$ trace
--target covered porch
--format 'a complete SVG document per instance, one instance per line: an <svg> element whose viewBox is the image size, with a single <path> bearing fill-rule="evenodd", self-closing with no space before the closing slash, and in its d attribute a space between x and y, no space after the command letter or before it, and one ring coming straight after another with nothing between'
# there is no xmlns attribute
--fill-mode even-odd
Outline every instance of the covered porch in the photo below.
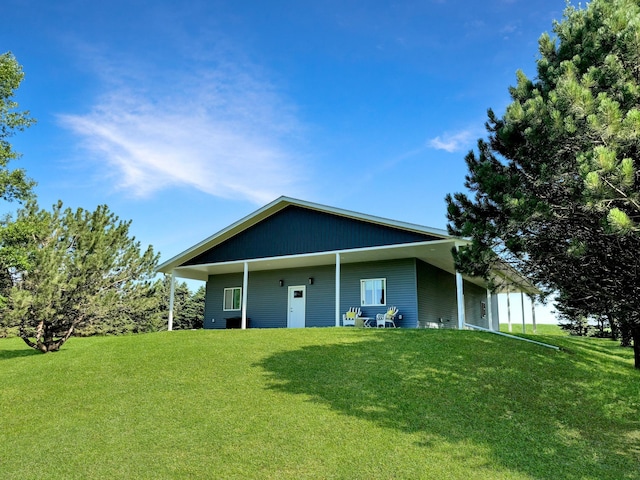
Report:
<svg viewBox="0 0 640 480"><path fill-rule="evenodd" d="M486 284L482 279L467 277L455 271L451 253L452 249L466 243L456 239L443 239L432 241L395 245L372 247L265 258L258 258L207 264L174 266L169 270L172 280L168 329L173 330L173 293L176 278L181 278L206 281L213 277L231 274L242 275L241 293L240 328L246 329L248 325L249 294L252 290L252 277L256 272L281 271L331 266L335 282L332 294L325 293L324 302L333 304L333 325L340 327L345 307L342 291L343 277L342 272L344 267L353 264L409 259L416 259L451 275L452 288L455 284L456 320L455 328L463 329L467 324L464 295L466 281L486 291L486 310L489 328L494 329L492 298L491 292L486 289ZM314 278L310 277L304 281L313 284ZM505 270L501 275L511 273ZM398 305L401 311L404 306Z"/></svg>

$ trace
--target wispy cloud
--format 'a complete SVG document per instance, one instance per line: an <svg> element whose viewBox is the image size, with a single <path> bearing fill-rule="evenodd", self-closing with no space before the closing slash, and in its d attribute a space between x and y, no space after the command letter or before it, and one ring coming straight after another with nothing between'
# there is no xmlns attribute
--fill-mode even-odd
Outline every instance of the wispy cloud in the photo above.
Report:
<svg viewBox="0 0 640 480"><path fill-rule="evenodd" d="M480 132L475 129L467 129L456 132L446 132L427 141L427 145L433 149L444 150L451 153L460 151L467 148L471 147L474 140L480 136Z"/></svg>
<svg viewBox="0 0 640 480"><path fill-rule="evenodd" d="M106 91L87 114L60 114L61 123L82 138L83 145L98 159L110 167L112 180L116 186L136 196L147 196L169 187L190 187L215 196L229 198L242 198L262 204L284 193L289 194L299 180L300 169L292 168L301 161L293 146L301 128L290 105L265 81L252 72L233 65L218 66L214 68L201 68L186 75L165 72L161 82L153 83L150 78L136 78L140 73L123 75L110 71L111 79ZM143 85L144 89L130 86Z"/></svg>

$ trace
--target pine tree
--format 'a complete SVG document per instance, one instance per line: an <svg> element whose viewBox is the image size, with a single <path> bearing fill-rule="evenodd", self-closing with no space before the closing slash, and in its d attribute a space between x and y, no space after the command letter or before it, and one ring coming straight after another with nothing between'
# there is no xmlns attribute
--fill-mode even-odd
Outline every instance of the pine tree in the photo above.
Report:
<svg viewBox="0 0 640 480"><path fill-rule="evenodd" d="M466 159L469 170L465 184L474 197L459 193L447 196L449 228L453 234L470 237L473 245L454 254L459 268L468 273L486 275L493 261L506 261L530 276L544 289L559 291L564 308L592 316L605 317L621 327L623 344L630 344L633 329L640 325L640 283L636 280L640 266L640 202L638 162L640 149L640 6L633 0L593 0L584 8L566 7L563 20L554 24L555 39L544 33L539 40L540 57L537 62L537 78L533 81L518 71L516 87L510 87L511 103L501 118L489 110L487 123L488 141L479 140L477 152L471 152Z"/></svg>
<svg viewBox="0 0 640 480"><path fill-rule="evenodd" d="M158 259L151 246L142 252L139 242L129 235L130 222L120 221L104 204L94 211L63 209L61 201L50 211L42 210L32 201L19 211L16 220L8 222L0 231L0 267L10 279L11 286L5 289L4 296L3 321L19 326L20 335L28 346L44 352L56 351L77 329L89 329L106 322L140 323L149 321L149 315L157 310L158 296L154 294L155 285L152 281Z"/></svg>
<svg viewBox="0 0 640 480"><path fill-rule="evenodd" d="M8 201L15 200L25 200L30 196L34 182L26 177L24 170L20 169L11 170L8 165L13 160L18 159L20 155L14 151L8 139L13 136L16 132L21 131L30 126L35 122L29 115L29 111L16 111L18 105L13 99L18 88L24 78L24 74L20 65L11 53L0 54L0 198Z"/></svg>

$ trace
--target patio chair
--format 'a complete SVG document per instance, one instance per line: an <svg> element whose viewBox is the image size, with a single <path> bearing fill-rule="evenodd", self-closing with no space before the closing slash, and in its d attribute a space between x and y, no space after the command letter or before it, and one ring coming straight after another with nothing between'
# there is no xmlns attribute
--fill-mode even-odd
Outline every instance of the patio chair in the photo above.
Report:
<svg viewBox="0 0 640 480"><path fill-rule="evenodd" d="M356 319L361 316L361 312L360 308L356 307L351 307L343 316L343 326L356 326Z"/></svg>
<svg viewBox="0 0 640 480"><path fill-rule="evenodd" d="M386 313L378 314L376 316L376 325L379 329L379 327L386 328L389 323L393 328L397 328L394 320L398 313L398 308L394 306L390 307Z"/></svg>

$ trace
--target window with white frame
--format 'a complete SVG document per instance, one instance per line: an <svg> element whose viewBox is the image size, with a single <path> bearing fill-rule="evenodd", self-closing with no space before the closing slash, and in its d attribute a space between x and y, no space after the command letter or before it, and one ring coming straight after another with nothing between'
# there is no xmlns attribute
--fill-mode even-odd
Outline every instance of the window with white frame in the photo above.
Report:
<svg viewBox="0 0 640 480"><path fill-rule="evenodd" d="M224 288L223 311L237 311L241 309L242 287L234 287L232 288Z"/></svg>
<svg viewBox="0 0 640 480"><path fill-rule="evenodd" d="M386 305L386 278L379 278L377 279L361 279L361 306L382 306Z"/></svg>

